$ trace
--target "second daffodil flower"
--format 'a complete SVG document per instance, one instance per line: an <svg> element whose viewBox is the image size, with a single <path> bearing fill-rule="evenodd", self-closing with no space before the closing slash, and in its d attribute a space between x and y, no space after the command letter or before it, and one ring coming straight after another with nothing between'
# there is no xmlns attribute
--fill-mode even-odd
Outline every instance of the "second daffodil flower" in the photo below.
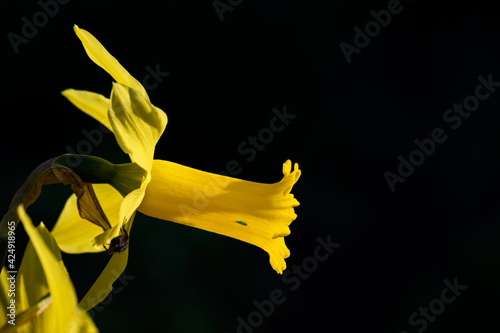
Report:
<svg viewBox="0 0 500 333"><path fill-rule="evenodd" d="M152 104L143 86L125 70L115 58L109 54L99 41L88 32L75 26L75 31L91 60L110 74L115 79L109 99L99 94L87 91L68 89L61 93L77 107L101 123L113 133L120 147L144 172L129 176L141 179L140 186L123 196L113 187L107 184L94 184L94 191L111 227L106 231L80 217L76 195L72 195L68 200L52 232L55 239L62 250L69 253L100 252L120 235L129 232L136 210L149 216L182 224L235 238L262 248L269 254L271 267L281 274L286 267L284 259L290 255L283 238L290 233L289 225L297 217L293 209L300 204L290 192L302 173L295 163L293 171L290 159L283 164L283 178L277 183L265 184L241 180L198 170L168 161L154 159L155 146L167 125L167 115ZM128 248L122 253L115 254L91 290L81 304L90 309L107 295L102 290L111 290L111 284L117 277L116 271L122 272L127 262Z"/></svg>
<svg viewBox="0 0 500 333"><path fill-rule="evenodd" d="M26 249L20 266L14 281L14 276L4 268L0 273L0 332L33 333L53 332L68 333L97 333L98 331L90 316L78 306L76 292L62 260L60 251L54 239L42 222L36 228L22 206L18 205L15 209L29 237L30 241Z"/></svg>

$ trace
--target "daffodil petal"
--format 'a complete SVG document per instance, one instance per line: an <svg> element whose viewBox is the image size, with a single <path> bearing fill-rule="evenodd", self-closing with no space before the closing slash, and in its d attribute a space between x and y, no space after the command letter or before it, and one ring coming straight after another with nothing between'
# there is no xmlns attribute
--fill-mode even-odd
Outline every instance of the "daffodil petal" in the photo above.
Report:
<svg viewBox="0 0 500 333"><path fill-rule="evenodd" d="M7 269L3 268L0 272L0 328L1 328L6 324L8 319L7 315L7 311L9 311L10 310L6 307L9 306L10 302L10 298L7 297L10 284L9 280L6 279L10 276L6 273Z"/></svg>
<svg viewBox="0 0 500 333"><path fill-rule="evenodd" d="M127 247L123 252L113 254L108 263L100 275L91 288L80 302L79 306L86 311L90 310L101 302L106 299L106 298L113 289L112 285L120 276L125 270L128 260L128 256L130 244L130 238ZM125 228L129 233L134 219L132 217Z"/></svg>
<svg viewBox="0 0 500 333"><path fill-rule="evenodd" d="M109 230L96 236L93 242L94 246L98 246L102 248L102 245L107 244L111 241L110 240L119 235L122 228L131 218L137 209L141 202L145 194L145 190L148 182L144 181L141 187L129 193L122 201L119 210L119 214L118 223Z"/></svg>
<svg viewBox="0 0 500 333"><path fill-rule="evenodd" d="M271 266L280 274L287 267L284 259L288 257L290 253L284 242L284 237L290 233L289 225L296 217L294 207L300 204L290 192L293 186L300 176L301 172L295 163L295 171L291 171L292 164L289 160L283 164L283 178L280 182L272 184L264 184L247 181L201 171L168 161L154 160L151 175L151 180L147 187L145 196L137 211L150 216L187 225L234 238L257 246L269 253Z"/></svg>
<svg viewBox="0 0 500 333"><path fill-rule="evenodd" d="M141 96L147 100L150 100L143 86L116 60L92 34L85 30L79 28L75 24L74 30L84 47L87 54L92 61L107 72L118 82L136 90Z"/></svg>
<svg viewBox="0 0 500 333"><path fill-rule="evenodd" d="M83 90L67 89L61 92L61 94L80 110L89 115L106 127L108 130L113 131L112 127L109 121L108 117L109 99L100 94Z"/></svg>
<svg viewBox="0 0 500 333"><path fill-rule="evenodd" d="M118 83L114 83L111 95L111 102L109 108L108 116L116 138L118 143L123 151L130 155L131 160L148 172L150 171L154 154L155 145L165 129L167 122L167 115L160 109L151 104L148 100L143 98L136 90L124 85Z"/></svg>
<svg viewBox="0 0 500 333"><path fill-rule="evenodd" d="M34 247L33 246L33 242L30 241L27 246L20 266L18 272L16 280L17 294L16 300L18 313L21 313L29 309L31 305L35 304L46 295L50 292L42 265ZM47 327L51 321L53 321L54 312L50 312L41 317L34 318L32 322L22 326L21 325L22 331L28 332L36 327ZM61 260L60 255L54 259L58 262ZM58 255L57 250L54 254ZM34 277L36 277L36 282L35 284ZM41 225L37 228L42 228Z"/></svg>
<svg viewBox="0 0 500 333"><path fill-rule="evenodd" d="M101 243L94 242L95 238L103 233L103 229L88 221L80 217L77 206L76 197L73 193L66 203L51 233L55 239L61 250L67 253L91 253L105 251L102 245L117 235L111 234L107 235L106 239ZM112 226L117 225L119 220L120 208L123 198L114 188L107 184L93 184L94 190L103 210Z"/></svg>
<svg viewBox="0 0 500 333"><path fill-rule="evenodd" d="M50 324L50 320L42 320L47 318L47 313L43 314L52 303L52 299L50 295L46 295L37 302L31 306L26 310L16 315L15 326L10 325L5 328L0 328L0 333L5 333L14 332L13 327L18 327L20 328L15 332L20 333L25 333L44 332L53 329Z"/></svg>
<svg viewBox="0 0 500 333"><path fill-rule="evenodd" d="M61 255L54 239L42 223L38 228L34 227L29 217L20 205L17 211L21 221L29 237L38 258L43 269L49 291L52 298L52 303L48 309L44 312L41 318L45 317L43 324L45 326L43 331L60 332L69 332L78 329L82 332L98 332L89 316L77 306L77 296L68 274L61 259ZM39 276L30 275L32 276L25 276L24 282L20 283L37 285ZM28 258L28 262L32 260Z"/></svg>

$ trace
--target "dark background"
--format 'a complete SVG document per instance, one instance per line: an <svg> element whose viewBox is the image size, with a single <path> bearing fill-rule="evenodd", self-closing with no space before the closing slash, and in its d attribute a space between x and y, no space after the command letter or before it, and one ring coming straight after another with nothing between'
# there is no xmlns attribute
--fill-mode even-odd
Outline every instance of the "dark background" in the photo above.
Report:
<svg viewBox="0 0 500 333"><path fill-rule="evenodd" d="M262 182L281 180L281 164L287 159L298 162L304 174L292 191L301 203L286 242L292 253L287 262L289 269L314 255L318 237L342 244L326 261L320 263L295 290L271 269L265 251L229 238L138 214L132 230L127 284L107 300L93 318L102 332L132 332L143 330L178 332L238 332L238 317L247 319L256 308L252 301L268 300L272 291L279 288L287 299L256 327L239 332L416 332L424 326L410 324L408 317L441 297L445 279L468 287L425 328L425 332L479 332L498 329L497 315L500 308L500 229L499 220L500 92L493 92L455 131L442 118L446 110L474 93L480 75L500 81L500 22L496 10L478 1L462 2L401 1L402 9L348 64L339 46L342 41L352 45L356 26L362 29L373 18L370 12L386 9L389 1L243 1L219 17L211 2L95 1L73 1L59 5L59 9L16 54L6 35L10 32L21 35L24 16L31 22L42 7L35 1L2 2L1 116L1 210L6 212L11 198L33 168L45 160L64 153L86 139L82 131L98 128L98 123L75 108L59 94L66 88L86 89L109 96L112 78L89 60L72 29L73 23L91 32L141 82L149 67L170 73L149 94L152 102L167 113L169 122L156 150L156 157L218 173L234 158L244 167L238 178ZM443 128L448 138L392 193L383 175L387 171L397 173L399 154L406 158L416 147L414 139L424 140L437 127ZM273 108L284 109L297 116L250 162L236 150L239 144L269 125ZM91 255L64 255L65 262L81 298L109 259L104 253ZM56 185L45 188L39 200L28 211L33 219L52 227L71 190ZM116 163L128 161L110 134L91 153ZM17 244L19 257L25 240L20 226Z"/></svg>

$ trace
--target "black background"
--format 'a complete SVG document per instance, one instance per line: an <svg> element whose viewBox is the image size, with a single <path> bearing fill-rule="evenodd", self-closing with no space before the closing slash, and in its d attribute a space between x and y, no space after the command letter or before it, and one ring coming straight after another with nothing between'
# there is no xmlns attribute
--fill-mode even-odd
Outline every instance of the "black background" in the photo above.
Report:
<svg viewBox="0 0 500 333"><path fill-rule="evenodd" d="M45 160L64 153L86 139L82 131L98 128L98 123L75 108L59 94L65 88L85 89L109 96L112 78L88 59L72 28L74 23L89 31L140 81L148 74L147 66L169 73L149 94L153 103L165 111L170 119L154 156L211 172L224 170L228 161L236 159L244 168L238 178L262 182L281 180L281 165L287 158L300 164L303 175L292 191L301 203L286 241L292 256L286 261L290 270L314 254L318 237L342 244L326 261L321 262L295 290L270 268L266 252L232 239L138 214L132 230L127 285L109 299L93 317L102 332L133 332L140 330L179 332L238 332L238 318L254 318L255 332L417 332L423 325L411 325L408 317L441 296L445 279L468 287L426 327L425 332L479 332L498 328L500 231L499 220L500 92L494 92L454 131L442 118L446 110L474 93L480 75L500 82L500 24L496 10L480 2L401 1L401 10L348 64L339 43L354 43L355 31L374 19L370 12L387 9L388 1L242 1L220 19L212 2L94 1L72 1L62 5L16 53L7 37L9 32L22 35L23 17L33 23L33 16L42 9L36 1L2 2L1 120L1 210L6 211L12 196L32 169ZM392 193L383 174L387 171L397 173L399 154L406 158L417 148L413 140L425 140L439 126L448 136ZM236 150L239 144L269 125L273 108L284 109L297 116L250 162ZM63 256L80 298L84 295L108 260L105 254ZM48 188L28 211L35 222L42 220L51 229L71 190L55 185ZM275 306L271 315L255 325L255 301L267 301L275 288L282 291L287 301ZM110 134L90 152L116 163L128 161ZM26 240L20 227L18 234L18 258Z"/></svg>

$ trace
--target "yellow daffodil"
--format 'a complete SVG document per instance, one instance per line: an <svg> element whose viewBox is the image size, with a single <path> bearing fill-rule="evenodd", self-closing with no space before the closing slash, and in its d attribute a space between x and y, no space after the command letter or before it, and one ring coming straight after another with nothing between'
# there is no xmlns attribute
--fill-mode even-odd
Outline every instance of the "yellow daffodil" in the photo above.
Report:
<svg viewBox="0 0 500 333"><path fill-rule="evenodd" d="M301 173L296 163L292 172L292 164L289 160L283 163L283 180L273 184L264 184L241 180L198 170L167 161L154 159L155 146L167 125L167 118L164 112L152 104L143 86L125 70L115 58L111 56L98 40L88 32L75 26L75 31L91 60L106 71L115 79L109 99L99 94L87 91L68 89L61 93L77 107L107 127L114 135L120 147L144 172L140 186L123 196L113 187L107 184L94 184L94 191L111 226L107 231L82 219L78 211L76 195L72 195L68 200L52 232L55 239L62 250L69 253L100 252L121 234L130 232L135 211L161 219L183 224L224 235L258 246L269 253L271 266L280 274L287 267L284 260L290 253L283 239L290 233L289 225L296 217L294 207L300 204L290 192ZM127 262L128 248L124 252L113 255L105 269L81 304L85 308L90 308L105 298L117 276L116 272L122 272Z"/></svg>
<svg viewBox="0 0 500 333"><path fill-rule="evenodd" d="M72 332L90 333L98 331L89 315L78 306L76 293L62 260L60 251L54 239L42 222L38 227L34 227L31 220L22 206L17 206L17 212L30 239L17 274L12 274L3 269L0 274L0 298L1 302L0 313L0 333L15 332L19 333Z"/></svg>

